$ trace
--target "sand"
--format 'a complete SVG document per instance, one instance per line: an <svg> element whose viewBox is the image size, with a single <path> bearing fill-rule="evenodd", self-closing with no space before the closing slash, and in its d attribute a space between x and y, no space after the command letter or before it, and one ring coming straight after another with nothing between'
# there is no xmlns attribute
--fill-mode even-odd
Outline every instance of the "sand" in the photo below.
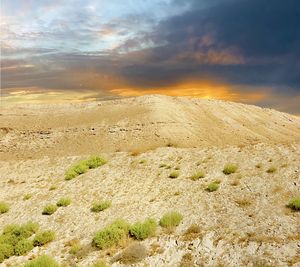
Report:
<svg viewBox="0 0 300 267"><path fill-rule="evenodd" d="M300 118L273 110L231 102L160 96L155 95L108 101L76 104L38 105L19 106L2 109L0 119L1 130L0 199L10 205L10 211L0 216L0 229L8 223L24 223L30 220L38 222L43 229L51 229L56 232L57 238L47 246L35 248L25 256L12 257L4 261L1 266L21 266L29 259L45 253L52 256L59 262L68 266L90 266L98 259L103 258L114 267L126 265L112 260L133 241L129 240L122 246L103 251L93 248L90 243L96 231L104 227L117 218L124 218L131 223L151 217L158 221L165 212L175 210L183 214L183 221L171 234L159 227L156 235L141 242L147 249L149 255L135 266L300 266L300 213L292 211L285 206L292 197L300 196ZM103 155L109 162L69 181L64 180L65 171L74 163L93 154ZM60 209L51 216L41 215L45 204L54 203L61 197L69 197L73 200L70 206ZM112 207L99 213L92 213L90 209L93 202L99 199L108 199L112 201ZM83 251L77 255L70 254L68 244L72 239L79 239ZM222 174L223 166L228 163L238 164L238 171L230 175ZM205 190L208 184L216 180L220 182L220 189L212 193ZM198 224L200 232L193 235L184 235L191 224ZM198 171L204 171L205 177L196 181L189 179ZM179 178L169 179L169 174L176 169L180 172ZM266 172L272 166L277 167L274 173ZM23 200L24 194L32 194L31 199ZM159 167L163 164L171 167Z"/></svg>

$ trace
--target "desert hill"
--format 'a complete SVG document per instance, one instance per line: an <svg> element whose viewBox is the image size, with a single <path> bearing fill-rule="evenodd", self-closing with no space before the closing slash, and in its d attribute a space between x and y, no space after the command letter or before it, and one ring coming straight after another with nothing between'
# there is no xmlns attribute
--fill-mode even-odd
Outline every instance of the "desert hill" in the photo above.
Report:
<svg viewBox="0 0 300 267"><path fill-rule="evenodd" d="M146 267L242 267L276 266L283 267L300 267L300 214L299 210L300 189L300 119L294 116L269 109L229 102L188 98L159 96L155 95L116 100L78 104L28 105L2 108L0 119L1 131L0 150L0 267L24 267L25 263L45 254L49 256L63 267L119 267L123 266ZM163 217L170 212L174 212L171 217ZM102 158L90 157L96 154Z"/></svg>
<svg viewBox="0 0 300 267"><path fill-rule="evenodd" d="M144 151L167 145L185 148L216 146L256 144L261 142L274 143L288 143L300 140L300 118L270 109L266 109L254 106L224 101L198 99L183 97L172 97L156 95L146 96L116 100L75 104L27 105L11 107L3 107L1 111L0 122L1 127L0 132L0 155L6 158L38 158L45 155L51 156L58 155L63 156L70 155L92 154L98 151L110 152L117 151Z"/></svg>

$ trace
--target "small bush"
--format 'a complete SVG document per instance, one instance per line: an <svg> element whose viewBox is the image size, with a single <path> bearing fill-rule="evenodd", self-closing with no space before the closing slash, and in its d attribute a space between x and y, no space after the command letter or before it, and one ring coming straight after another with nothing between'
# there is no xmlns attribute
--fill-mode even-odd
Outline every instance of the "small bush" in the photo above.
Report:
<svg viewBox="0 0 300 267"><path fill-rule="evenodd" d="M149 237L154 235L156 231L157 225L156 221L153 219L150 218L148 219L142 223L143 222L138 222L131 226L130 229L130 233L135 239L139 240L143 240Z"/></svg>
<svg viewBox="0 0 300 267"><path fill-rule="evenodd" d="M43 231L36 234L35 238L33 240L33 245L36 246L42 246L54 240L55 238L55 232L54 232L50 230L46 230L48 231Z"/></svg>
<svg viewBox="0 0 300 267"><path fill-rule="evenodd" d="M4 202L0 202L0 214L1 214L5 213L9 211L9 205L8 204Z"/></svg>
<svg viewBox="0 0 300 267"><path fill-rule="evenodd" d="M38 231L39 227L39 224L31 221L27 222L26 224L22 225L22 228L24 232L23 237L27 238L29 237Z"/></svg>
<svg viewBox="0 0 300 267"><path fill-rule="evenodd" d="M54 259L49 256L45 255L42 255L26 263L24 267L59 267L59 265Z"/></svg>
<svg viewBox="0 0 300 267"><path fill-rule="evenodd" d="M51 215L56 212L57 208L57 206L52 204L48 204L50 205L45 206L42 212L43 215Z"/></svg>
<svg viewBox="0 0 300 267"><path fill-rule="evenodd" d="M108 162L106 160L98 156L94 156L90 157L87 161L86 159L86 165L90 168L88 169L93 169L99 167L103 165Z"/></svg>
<svg viewBox="0 0 300 267"><path fill-rule="evenodd" d="M14 252L13 247L13 246L9 244L3 243L0 242L0 263L1 263L6 259L13 255Z"/></svg>
<svg viewBox="0 0 300 267"><path fill-rule="evenodd" d="M110 207L111 205L111 201L105 200L106 201L102 201L94 203L91 209L92 212L100 212Z"/></svg>
<svg viewBox="0 0 300 267"><path fill-rule="evenodd" d="M61 200L60 198L56 204L58 207L65 207L71 204L71 199L67 198L61 198Z"/></svg>
<svg viewBox="0 0 300 267"><path fill-rule="evenodd" d="M296 211L300 211L300 197L296 197L296 198L291 199L287 206L288 207L293 210Z"/></svg>
<svg viewBox="0 0 300 267"><path fill-rule="evenodd" d="M172 171L174 172L170 173L169 178L178 178L180 174L179 171Z"/></svg>
<svg viewBox="0 0 300 267"><path fill-rule="evenodd" d="M29 200L32 196L32 194L25 194L23 198L23 200Z"/></svg>
<svg viewBox="0 0 300 267"><path fill-rule="evenodd" d="M204 172L200 171L191 176L191 180L195 181L205 177L205 176Z"/></svg>
<svg viewBox="0 0 300 267"><path fill-rule="evenodd" d="M91 266L93 267L108 267L108 266L105 260L100 260L98 261Z"/></svg>
<svg viewBox="0 0 300 267"><path fill-rule="evenodd" d="M171 211L164 214L162 218L161 218L159 222L160 226L164 227L165 228L171 228L175 227L179 225L183 218L183 217L180 213L175 211Z"/></svg>
<svg viewBox="0 0 300 267"><path fill-rule="evenodd" d="M81 247L80 243L76 243L72 245L69 252L72 254L76 254L80 251L82 247Z"/></svg>
<svg viewBox="0 0 300 267"><path fill-rule="evenodd" d="M259 169L260 167L261 169L262 165L263 164L259 163L254 166Z"/></svg>
<svg viewBox="0 0 300 267"><path fill-rule="evenodd" d="M126 221L122 220L116 220L115 222L101 230L96 233L93 239L93 243L97 248L102 249L108 248L114 245L116 245L123 239L128 235L130 226Z"/></svg>
<svg viewBox="0 0 300 267"><path fill-rule="evenodd" d="M49 191L52 191L57 189L57 186L53 185L49 188Z"/></svg>
<svg viewBox="0 0 300 267"><path fill-rule="evenodd" d="M159 168L163 168L167 166L167 164L163 163L159 165Z"/></svg>
<svg viewBox="0 0 300 267"><path fill-rule="evenodd" d="M16 255L18 256L26 254L33 249L34 245L33 247L33 242L30 240L26 239L22 239L15 245L14 250L14 255Z"/></svg>
<svg viewBox="0 0 300 267"><path fill-rule="evenodd" d="M223 173L226 175L228 175L236 172L238 168L238 166L234 164L228 164L224 166Z"/></svg>
<svg viewBox="0 0 300 267"><path fill-rule="evenodd" d="M210 183L207 187L206 190L206 191L211 192L217 191L219 188L219 183L215 182Z"/></svg>
<svg viewBox="0 0 300 267"><path fill-rule="evenodd" d="M28 223L21 225L14 224L6 225L3 230L0 236L0 262L9 257L13 255L24 255L33 248L32 241L26 239L30 237L38 230L39 224L29 221Z"/></svg>
<svg viewBox="0 0 300 267"><path fill-rule="evenodd" d="M3 230L3 235L6 235L8 239L6 240L10 239L13 245L13 240L17 240L12 237L16 237L21 239L23 238L27 238L33 235L38 230L39 226L38 224L30 221L28 223L21 225L14 224L6 225Z"/></svg>
<svg viewBox="0 0 300 267"><path fill-rule="evenodd" d="M186 230L185 234L197 234L201 232L201 229L199 225L195 224L191 224L187 230Z"/></svg>
<svg viewBox="0 0 300 267"><path fill-rule="evenodd" d="M277 168L276 170L276 167L273 166L271 167L267 170L267 173L272 173L276 172Z"/></svg>
<svg viewBox="0 0 300 267"><path fill-rule="evenodd" d="M65 175L65 180L70 180L82 174L87 172L89 169L93 169L98 167L106 163L107 161L104 159L100 157L96 156L93 156L86 160L82 160L77 163L69 168Z"/></svg>
<svg viewBox="0 0 300 267"><path fill-rule="evenodd" d="M125 264L133 264L141 261L145 258L146 258L148 253L147 252L146 247L139 243L134 243L129 246L121 253L119 261Z"/></svg>

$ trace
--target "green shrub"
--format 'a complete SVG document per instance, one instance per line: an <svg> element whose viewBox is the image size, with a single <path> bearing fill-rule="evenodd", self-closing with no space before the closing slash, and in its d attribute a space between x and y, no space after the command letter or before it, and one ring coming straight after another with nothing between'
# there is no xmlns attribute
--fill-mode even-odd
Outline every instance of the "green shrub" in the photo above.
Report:
<svg viewBox="0 0 300 267"><path fill-rule="evenodd" d="M56 204L58 207L65 207L71 204L71 199L67 198L61 198L61 200L60 198Z"/></svg>
<svg viewBox="0 0 300 267"><path fill-rule="evenodd" d="M36 233L39 227L39 225L38 224L31 221L30 221L25 224L21 225L14 224L6 225L3 230L3 235L7 236L7 240L11 240L12 244L16 242L12 241L18 239L12 237L23 238L27 238L31 236L35 233Z"/></svg>
<svg viewBox="0 0 300 267"><path fill-rule="evenodd" d="M4 236L4 234L0 236L0 243L7 244L14 246L22 239L22 237L14 235L15 234L5 234Z"/></svg>
<svg viewBox="0 0 300 267"><path fill-rule="evenodd" d="M47 231L44 231L37 233L33 240L33 245L36 246L42 246L54 240L55 238L55 232L54 232L50 230L45 230Z"/></svg>
<svg viewBox="0 0 300 267"><path fill-rule="evenodd" d="M260 167L261 169L262 165L263 164L259 163L254 166L259 169Z"/></svg>
<svg viewBox="0 0 300 267"><path fill-rule="evenodd" d="M159 222L160 226L164 227L165 228L171 228L175 227L179 225L183 218L183 217L180 213L175 211L171 211L164 214L162 218L161 218Z"/></svg>
<svg viewBox="0 0 300 267"><path fill-rule="evenodd" d="M130 226L126 221L122 220L116 220L115 222L101 230L96 233L93 239L93 243L97 248L102 249L108 248L114 245L116 245L123 239L128 235Z"/></svg>
<svg viewBox="0 0 300 267"><path fill-rule="evenodd" d="M167 166L165 163L163 163L159 165L159 168L163 168Z"/></svg>
<svg viewBox="0 0 300 267"><path fill-rule="evenodd" d="M267 173L272 173L276 172L277 168L276 170L276 167L273 166L271 167L267 170Z"/></svg>
<svg viewBox="0 0 300 267"><path fill-rule="evenodd" d="M57 206L52 204L48 204L50 205L45 206L42 212L43 215L51 215L56 212L57 208Z"/></svg>
<svg viewBox="0 0 300 267"><path fill-rule="evenodd" d="M32 196L32 194L25 194L23 198L23 200L29 200Z"/></svg>
<svg viewBox="0 0 300 267"><path fill-rule="evenodd" d="M106 201L102 201L94 203L91 209L92 212L99 212L104 210L110 207L111 205L111 201L105 200Z"/></svg>
<svg viewBox="0 0 300 267"><path fill-rule="evenodd" d="M54 259L49 256L45 255L42 255L26 263L24 267L59 267L59 265Z"/></svg>
<svg viewBox="0 0 300 267"><path fill-rule="evenodd" d="M291 199L287 206L288 207L295 211L300 211L300 197L296 197L296 198Z"/></svg>
<svg viewBox="0 0 300 267"><path fill-rule="evenodd" d="M200 171L191 176L191 180L195 181L205 177L205 176L204 172Z"/></svg>
<svg viewBox="0 0 300 267"><path fill-rule="evenodd" d="M93 156L86 160L82 160L77 163L69 168L66 173L65 176L65 180L70 180L82 174L87 172L90 169L96 168L106 163L107 161L104 159L100 157L96 156Z"/></svg>
<svg viewBox="0 0 300 267"><path fill-rule="evenodd" d="M65 176L65 180L70 180L78 176L78 172L77 174L74 169L70 169L66 172Z"/></svg>
<svg viewBox="0 0 300 267"><path fill-rule="evenodd" d="M13 246L9 244L3 243L0 242L0 263L1 263L6 259L13 255L14 251L13 250Z"/></svg>
<svg viewBox="0 0 300 267"><path fill-rule="evenodd" d="M9 257L13 255L23 255L30 251L33 247L32 241L26 239L30 237L39 229L39 225L36 223L30 221L25 224L21 225L15 224L6 225L3 230L0 236L0 262Z"/></svg>
<svg viewBox="0 0 300 267"><path fill-rule="evenodd" d="M129 231L130 231L131 236L138 240L143 240L149 237L154 235L156 231L157 225L156 221L153 219L149 218L142 223L143 222L138 222L131 226Z"/></svg>
<svg viewBox="0 0 300 267"><path fill-rule="evenodd" d="M57 189L57 186L53 185L49 188L49 191L52 191Z"/></svg>
<svg viewBox="0 0 300 267"><path fill-rule="evenodd" d="M22 227L24 230L25 236L23 237L29 237L38 231L39 227L39 224L31 221L27 222L27 223L22 225Z"/></svg>
<svg viewBox="0 0 300 267"><path fill-rule="evenodd" d="M108 162L106 160L98 156L93 156L91 157L87 160L86 161L87 166L91 169L93 169L99 167L103 165Z"/></svg>
<svg viewBox="0 0 300 267"><path fill-rule="evenodd" d="M76 243L72 245L69 252L72 254L76 254L80 251L82 247L81 247L80 243Z"/></svg>
<svg viewBox="0 0 300 267"><path fill-rule="evenodd" d="M170 173L169 178L178 178L180 174L179 171L172 171L174 172Z"/></svg>
<svg viewBox="0 0 300 267"><path fill-rule="evenodd" d="M105 260L100 260L98 261L91 266L93 267L108 267L108 266Z"/></svg>
<svg viewBox="0 0 300 267"><path fill-rule="evenodd" d="M121 229L127 233L128 233L130 228L130 224L126 221L122 219L117 219L110 225L113 227L117 227L115 228Z"/></svg>
<svg viewBox="0 0 300 267"><path fill-rule="evenodd" d="M5 213L9 211L9 205L8 204L4 202L0 202L0 214L1 214Z"/></svg>
<svg viewBox="0 0 300 267"><path fill-rule="evenodd" d="M22 239L15 245L14 250L14 255L18 255L17 256L23 255L27 253L32 250L34 246L33 247L33 242L30 240L26 239Z"/></svg>
<svg viewBox="0 0 300 267"><path fill-rule="evenodd" d="M238 168L238 166L234 164L228 164L224 166L223 173L226 175L228 175L236 172Z"/></svg>
<svg viewBox="0 0 300 267"><path fill-rule="evenodd" d="M206 191L211 192L217 191L219 188L219 183L215 182L210 183L207 187L206 190Z"/></svg>

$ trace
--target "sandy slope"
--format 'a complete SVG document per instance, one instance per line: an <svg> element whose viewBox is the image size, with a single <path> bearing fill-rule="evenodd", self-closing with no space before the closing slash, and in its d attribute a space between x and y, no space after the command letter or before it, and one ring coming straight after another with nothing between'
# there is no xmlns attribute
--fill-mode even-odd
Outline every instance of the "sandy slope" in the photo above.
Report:
<svg viewBox="0 0 300 267"><path fill-rule="evenodd" d="M300 119L291 115L268 109L263 109L259 107L223 101L161 96L154 95L118 100L77 104L17 106L13 108L2 108L0 119L1 130L0 155L6 158L38 158L45 155L71 155L90 154L99 151L111 151L146 150L170 144L180 147L199 147L215 145L220 146L228 145L253 144L261 142L276 143L283 143L300 140Z"/></svg>
<svg viewBox="0 0 300 267"><path fill-rule="evenodd" d="M1 125L0 200L8 203L11 207L10 212L0 215L0 228L9 223L24 223L30 220L37 221L45 229L53 229L57 235L56 240L44 247L33 249L28 255L7 259L1 266L22 266L28 259L44 253L51 255L66 266L89 266L99 258L104 258L114 267L123 265L113 261L114 256L123 251L122 246L106 251L99 251L90 246L95 232L117 218L124 218L131 223L151 217L158 220L165 211L176 210L183 214L183 221L173 233L165 233L160 227L155 236L141 242L148 250L148 256L135 266L165 267L210 266L277 266L300 267L300 212L292 212L285 206L291 198L300 195L300 118L272 110L229 102L156 96L134 98L96 103L21 107L1 110L0 121ZM107 164L69 181L64 181L64 173L73 163L94 153L101 154L109 160ZM72 198L71 206L60 209L51 216L41 215L42 209L46 204L53 203L63 196ZM112 207L98 214L90 212L91 203L99 199L108 199L112 201ZM78 256L70 254L67 244L72 239L79 239L83 250ZM224 175L222 169L226 163L237 163L239 168L236 174ZM191 236L184 236L185 231L193 223L200 225L201 233ZM210 193L205 190L206 186L215 179L221 182L219 191ZM189 177L199 170L205 172L205 178L193 182ZM176 167L180 173L178 179L169 179L169 175ZM265 171L273 165L278 169L273 174ZM31 199L23 200L24 194L33 194ZM190 261L183 260L188 253ZM145 152L132 154L132 150ZM159 166L165 163L170 169ZM177 147L166 147L170 143ZM50 191L53 185L56 189ZM255 166L261 164L260 169Z"/></svg>

